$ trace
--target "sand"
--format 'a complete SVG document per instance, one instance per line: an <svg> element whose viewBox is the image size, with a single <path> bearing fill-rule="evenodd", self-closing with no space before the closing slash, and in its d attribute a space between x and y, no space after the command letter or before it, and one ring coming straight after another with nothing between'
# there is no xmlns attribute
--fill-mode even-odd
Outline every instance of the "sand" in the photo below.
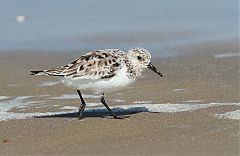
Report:
<svg viewBox="0 0 240 156"><path fill-rule="evenodd" d="M155 113L149 112L131 112L129 118L122 120L116 120L105 117L107 112L88 112L82 121L78 120L76 113L64 115L52 116L24 119L16 119L4 121L0 121L0 155L153 155L176 156L181 155L185 156L190 155L203 156L235 156L239 155L239 120L219 117L217 114L222 114L240 109L240 105L229 105L225 105L189 111L174 112L170 113L164 112ZM238 51L238 43L231 41L218 41L214 42L185 46L178 48L179 56L164 58L153 58L153 64L165 75L162 79L150 71L144 71L144 78L127 87L123 90L117 91L106 95L106 99L111 107L122 105L141 103L164 104L207 103L239 103L239 56L235 56ZM3 53L0 54L0 86L0 95L3 99L0 100L5 101L7 97L14 98L13 97L46 95L52 97L59 97L65 94L77 94L74 90L67 88L60 84L54 84L57 80L56 78L40 77L34 77L28 74L30 70L55 66L67 63L80 54L73 53L31 53L27 52L13 53ZM73 98L68 100L57 99L45 102L44 107L36 108L36 104L25 108L24 112L39 112L57 111L64 106L73 106L77 107L79 103L78 99ZM99 103L98 98L91 98L86 101L92 103ZM14 108L9 112L21 112L20 108ZM92 91L83 91L84 94L92 95ZM38 100L46 100L46 98L40 97L33 97Z"/></svg>

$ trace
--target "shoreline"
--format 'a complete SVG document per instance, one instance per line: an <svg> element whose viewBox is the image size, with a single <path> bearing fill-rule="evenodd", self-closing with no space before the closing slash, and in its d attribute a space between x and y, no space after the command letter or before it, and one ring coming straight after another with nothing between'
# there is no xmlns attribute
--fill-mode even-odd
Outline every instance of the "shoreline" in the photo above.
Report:
<svg viewBox="0 0 240 156"><path fill-rule="evenodd" d="M122 155L185 155L234 156L239 154L239 120L238 116L240 108L239 86L238 77L240 77L239 68L239 55L226 55L238 53L238 45L234 41L225 42L207 43L199 45L190 45L182 47L178 50L179 55L174 57L160 58L153 58L153 64L164 74L164 78L159 78L153 73L147 70L143 72L143 78L138 80L133 84L121 90L106 95L106 99L110 106L115 108L114 110L121 114L122 108L127 108L122 113L130 113L130 118L122 120L114 120L103 117L108 114L100 108L99 99L93 92L87 90L82 93L87 97L85 102L89 103L88 110L83 121L78 120L75 113L48 116L19 120L0 121L0 147L2 155ZM28 72L33 69L46 68L63 64L73 60L77 54L72 55L62 54L18 54L14 58L14 54L0 54L0 73L5 76L0 77L0 107L4 105L8 112L19 113L50 112L71 111L79 107L79 102L75 91L57 83L57 79L46 77L32 77ZM220 104L213 107L214 102ZM159 108L159 112L154 111ZM234 119L226 117L232 116ZM224 57L215 57L220 55ZM15 106L23 106L18 108Z"/></svg>

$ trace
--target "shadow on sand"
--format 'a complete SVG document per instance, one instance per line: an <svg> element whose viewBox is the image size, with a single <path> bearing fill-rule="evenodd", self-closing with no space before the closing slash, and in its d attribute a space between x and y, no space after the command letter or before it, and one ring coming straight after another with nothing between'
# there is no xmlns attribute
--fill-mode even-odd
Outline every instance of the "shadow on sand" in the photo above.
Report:
<svg viewBox="0 0 240 156"><path fill-rule="evenodd" d="M112 108L112 110L116 115L120 115L120 116L124 115L128 115L135 114L143 112L149 112L149 110L145 107L136 107L128 108L114 107L116 108ZM92 117L97 118L95 117L104 118L113 118L109 116L109 113L106 108L92 108L90 109L86 109L84 112L83 117L85 118ZM42 116L35 116L35 118L78 118L78 112L76 111L74 112L60 112L57 114Z"/></svg>

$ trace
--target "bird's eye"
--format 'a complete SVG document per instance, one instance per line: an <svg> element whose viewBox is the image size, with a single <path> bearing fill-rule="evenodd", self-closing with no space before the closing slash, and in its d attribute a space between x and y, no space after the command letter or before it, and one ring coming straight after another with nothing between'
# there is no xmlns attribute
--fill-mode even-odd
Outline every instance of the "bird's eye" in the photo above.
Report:
<svg viewBox="0 0 240 156"><path fill-rule="evenodd" d="M141 56L137 56L138 61L139 60L142 60L142 57Z"/></svg>

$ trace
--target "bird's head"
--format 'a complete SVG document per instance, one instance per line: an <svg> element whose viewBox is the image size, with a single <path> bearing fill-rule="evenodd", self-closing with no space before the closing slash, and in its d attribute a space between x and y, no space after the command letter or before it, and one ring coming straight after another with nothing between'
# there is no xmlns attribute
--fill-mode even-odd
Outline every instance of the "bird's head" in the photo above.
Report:
<svg viewBox="0 0 240 156"><path fill-rule="evenodd" d="M132 63L136 66L143 69L145 68L149 68L150 69L156 73L160 76L162 77L162 74L158 71L157 70L152 64L150 61L151 59L151 55L149 51L143 48L136 47L138 48L133 48L129 50L128 51L127 56L128 54L129 61L130 59Z"/></svg>

